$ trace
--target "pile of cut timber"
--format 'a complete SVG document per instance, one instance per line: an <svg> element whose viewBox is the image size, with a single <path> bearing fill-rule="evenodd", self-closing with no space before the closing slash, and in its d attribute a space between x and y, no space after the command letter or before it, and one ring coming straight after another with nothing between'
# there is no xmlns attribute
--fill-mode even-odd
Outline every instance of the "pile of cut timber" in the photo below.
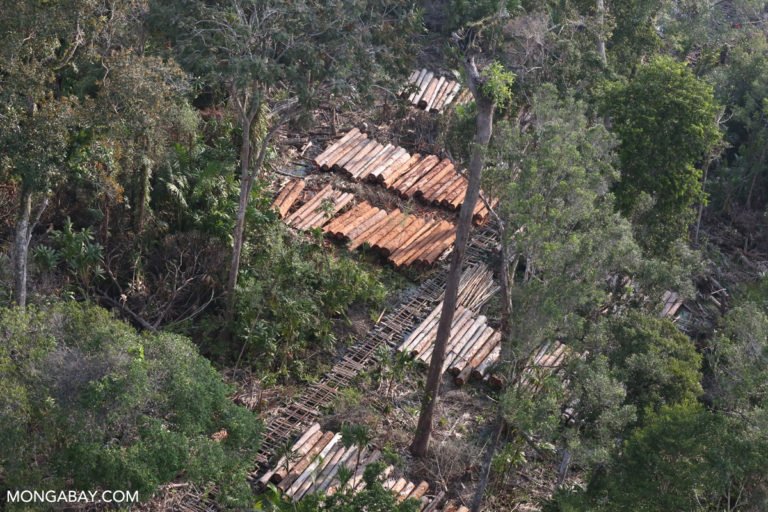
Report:
<svg viewBox="0 0 768 512"><path fill-rule="evenodd" d="M432 265L446 249L452 245L455 238L455 224L441 220L430 220L420 216L405 213L398 209L389 212L371 205L364 201L338 217L323 229L332 236L350 241L349 249L354 250L365 243L384 254L395 266L400 267L417 264Z"/></svg>
<svg viewBox="0 0 768 512"><path fill-rule="evenodd" d="M322 169L336 169L356 180L367 180L380 183L404 198L416 197L430 204L457 210L463 202L468 184L467 179L457 171L450 159L442 159L433 155L410 154L403 148L391 144L383 145L354 128L316 157L314 162ZM479 201L474 212L474 221L484 222L489 213L484 203Z"/></svg>
<svg viewBox="0 0 768 512"><path fill-rule="evenodd" d="M290 181L283 187L274 201L273 205L279 214L280 218L284 218L293 205L298 199L305 187L305 181L302 179L295 179Z"/></svg>
<svg viewBox="0 0 768 512"><path fill-rule="evenodd" d="M519 385L524 389L534 392L541 386L542 379L560 370L571 351L567 346L557 341L543 343L532 355L521 376Z"/></svg>
<svg viewBox="0 0 768 512"><path fill-rule="evenodd" d="M341 484L338 477L339 468L346 467L353 475L344 487L347 491L358 492L364 488L363 473L368 465L380 459L382 455L379 450L371 448L345 447L341 440L341 434L322 431L319 424L315 423L292 445L289 458L283 457L259 479L259 483L263 486L271 482L294 502L307 495L316 494L331 495L340 490ZM390 475L395 471L391 465L384 470L384 486L398 496L398 500L414 499L421 502L421 511L430 505L431 501L426 495L430 485L426 482L415 484L403 478L395 478Z"/></svg>
<svg viewBox="0 0 768 512"><path fill-rule="evenodd" d="M678 293L669 290L664 292L662 299L663 305L660 317L664 318L671 317L674 319L679 309L683 306L684 300Z"/></svg>
<svg viewBox="0 0 768 512"><path fill-rule="evenodd" d="M487 318L481 315L476 317L471 310L458 306L455 312L443 367L443 372L447 371L454 375L456 384L461 386L468 381L470 377L478 379L485 378L492 365L499 359L501 334L487 325ZM428 365L434 348L442 304L441 302L435 309L406 339L399 347L399 351L408 353Z"/></svg>
<svg viewBox="0 0 768 512"><path fill-rule="evenodd" d="M327 185L308 201L287 218L285 223L297 229L306 230L312 228L322 227L342 209L353 200L354 196L350 193L346 193L333 189L331 185ZM286 209L290 209L290 204ZM290 182L288 186L292 186Z"/></svg>
<svg viewBox="0 0 768 512"><path fill-rule="evenodd" d="M466 270L461 278L458 305L454 316L443 369L454 375L456 384L461 386L468 381L470 377L477 379L489 377L488 371L498 359L500 351L500 334L488 325L486 316L474 314L499 288L494 285L491 271L483 264ZM442 301L419 326L407 336L404 342L398 347L398 351L408 353L424 363L429 364L434 347L440 314L443 306Z"/></svg>
<svg viewBox="0 0 768 512"><path fill-rule="evenodd" d="M461 91L461 83L446 77L439 77L426 69L412 72L408 80L409 86L403 94L413 106L432 112L439 112L446 108L455 100L456 105L468 102L471 96L468 90ZM414 90L410 95L407 90Z"/></svg>

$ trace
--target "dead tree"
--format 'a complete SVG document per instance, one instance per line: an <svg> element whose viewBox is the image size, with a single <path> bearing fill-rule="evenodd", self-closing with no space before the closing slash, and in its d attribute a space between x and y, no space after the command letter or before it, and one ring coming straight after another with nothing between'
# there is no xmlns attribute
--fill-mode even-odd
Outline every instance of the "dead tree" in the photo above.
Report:
<svg viewBox="0 0 768 512"><path fill-rule="evenodd" d="M460 212L454 246L434 348L430 363L426 386L416 432L410 450L416 456L424 456L428 449L431 433L434 413L438 398L446 350L457 302L463 260L472 224L473 213L479 197L482 171L487 147L491 137L495 104L494 100L486 95L482 89L483 79L478 70L474 57L470 56L466 62L469 86L477 104L476 130L468 172L468 187Z"/></svg>

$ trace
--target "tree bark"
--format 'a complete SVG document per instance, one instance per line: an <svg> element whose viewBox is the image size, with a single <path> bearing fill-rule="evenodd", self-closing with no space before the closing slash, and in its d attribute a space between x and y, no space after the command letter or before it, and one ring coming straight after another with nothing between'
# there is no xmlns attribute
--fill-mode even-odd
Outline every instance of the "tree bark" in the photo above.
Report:
<svg viewBox="0 0 768 512"><path fill-rule="evenodd" d="M14 243L14 284L13 297L17 306L23 309L26 305L27 297L27 270L32 196L32 190L23 190L21 196L21 201L19 215L17 221Z"/></svg>
<svg viewBox="0 0 768 512"><path fill-rule="evenodd" d="M149 203L149 193L151 170L148 162L143 162L138 187L137 209L136 224L135 229L137 234L140 234L143 230L145 222L148 203Z"/></svg>
<svg viewBox="0 0 768 512"><path fill-rule="evenodd" d="M604 67L607 65L606 45L605 36L605 0L596 0L596 8L598 17L599 31L597 45L597 51Z"/></svg>
<svg viewBox="0 0 768 512"><path fill-rule="evenodd" d="M235 292L239 271L245 227L245 219L253 177L250 171L251 151L251 130L252 120L247 116L242 116L242 137L240 157L240 189L236 222L233 235L233 246L226 293L227 297L225 324L230 325L234 318L235 300Z"/></svg>
<svg viewBox="0 0 768 512"><path fill-rule="evenodd" d="M469 167L469 183L460 212L451 263L447 279L444 299L433 352L430 363L424 397L416 431L410 450L415 456L422 457L427 453L431 434L434 413L437 402L448 341L456 307L463 260L472 224L472 217L479 195L486 148L492 133L494 102L483 94L479 87L481 80L473 58L467 60L470 87L475 97L477 107L476 130Z"/></svg>

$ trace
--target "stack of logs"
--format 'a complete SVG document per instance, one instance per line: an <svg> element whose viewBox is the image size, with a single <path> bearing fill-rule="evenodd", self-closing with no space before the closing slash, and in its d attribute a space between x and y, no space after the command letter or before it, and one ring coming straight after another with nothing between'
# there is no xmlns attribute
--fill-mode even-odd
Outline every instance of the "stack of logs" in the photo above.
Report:
<svg viewBox="0 0 768 512"><path fill-rule="evenodd" d="M380 252L397 267L416 265L432 265L454 242L456 229L453 223L442 220L432 220L419 216L405 213L398 209L390 212L370 205L366 200L334 218L336 214L353 200L353 194L340 192L328 185L284 219L287 224L301 230L324 227L324 231L331 236L350 241L349 249L353 250L365 244ZM304 188L302 179L288 183L277 196L274 205L282 217L288 213Z"/></svg>
<svg viewBox="0 0 768 512"><path fill-rule="evenodd" d="M448 159L441 159L434 155L409 154L404 148L390 144L382 145L357 129L353 128L340 139L315 158L315 163L323 170L335 169L355 180L366 180L379 183L406 199L416 197L430 204L456 210L460 207L464 199L468 184L467 179L455 169L454 164ZM489 213L483 201L479 201L474 212L474 220L478 223L484 222Z"/></svg>
<svg viewBox="0 0 768 512"><path fill-rule="evenodd" d="M500 351L500 334L488 325L486 316L474 314L498 289L493 283L492 273L484 264L466 270L461 278L458 305L454 316L443 369L452 374L457 385L464 385L470 378L481 379L492 379L489 370L498 359ZM434 347L439 319L443 304L441 302L415 330L410 333L398 348L399 352L405 352L426 364L429 364Z"/></svg>
<svg viewBox="0 0 768 512"><path fill-rule="evenodd" d="M364 201L338 217L324 228L325 232L337 238L350 240L349 250L354 250L365 243L382 254L397 267L412 265L432 265L442 253L452 245L455 238L455 227L452 223L441 220L431 220L415 215L405 213L398 209L390 212L372 206Z"/></svg>
<svg viewBox="0 0 768 512"><path fill-rule="evenodd" d="M258 480L263 487L270 481L291 500L295 502L308 495L315 494L331 495L343 489L338 477L339 470L346 466L352 475L343 488L346 492L358 492L366 487L363 476L366 467L381 458L382 454L378 449L354 446L345 447L341 440L341 434L322 431L319 424L315 423L294 443L287 458L283 457ZM382 475L385 480L382 485L397 495L398 502L410 499L421 501L420 511L430 506L431 500L426 496L429 486L427 482L416 484L405 479L390 477L395 469L389 465Z"/></svg>
<svg viewBox="0 0 768 512"><path fill-rule="evenodd" d="M287 224L297 229L304 230L321 227L337 214L342 209L354 199L354 195L350 193L346 193L333 189L331 185L327 185L285 220ZM288 211L292 205L286 207L287 202L282 202L279 207ZM291 182L288 186L296 188ZM278 197L280 199L281 192Z"/></svg>
<svg viewBox="0 0 768 512"><path fill-rule="evenodd" d="M571 352L566 345L562 344L557 341L543 343L532 355L529 362L522 373L519 384L520 387L532 393L536 391L541 387L542 379L560 370Z"/></svg>
<svg viewBox="0 0 768 512"><path fill-rule="evenodd" d="M413 106L432 112L440 112L452 103L461 104L468 102L471 96L468 90L461 91L461 86L459 82L445 77L439 77L426 69L412 72L408 80L408 86L403 94ZM409 93L410 89L414 91Z"/></svg>

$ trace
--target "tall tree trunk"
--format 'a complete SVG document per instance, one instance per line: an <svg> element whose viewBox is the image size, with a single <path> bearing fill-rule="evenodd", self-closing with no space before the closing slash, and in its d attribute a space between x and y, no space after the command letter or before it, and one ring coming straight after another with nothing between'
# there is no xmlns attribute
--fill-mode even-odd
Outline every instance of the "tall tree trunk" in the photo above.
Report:
<svg viewBox="0 0 768 512"><path fill-rule="evenodd" d="M239 271L245 228L245 220L253 176L250 171L251 151L251 128L252 120L247 116L243 116L242 137L240 159L240 189L236 222L233 235L233 246L226 293L227 298L226 315L226 322L229 326L234 318L235 300L235 292Z"/></svg>
<svg viewBox="0 0 768 512"><path fill-rule="evenodd" d="M135 221L135 228L137 235L143 231L146 218L146 214L149 201L149 195L151 171L150 164L146 161L142 164L142 168L139 180L139 186L137 202L137 213Z"/></svg>
<svg viewBox="0 0 768 512"><path fill-rule="evenodd" d="M599 31L597 45L597 51L603 65L603 66L607 66L606 44L605 37L605 0L596 0L596 7L598 18Z"/></svg>
<svg viewBox="0 0 768 512"><path fill-rule="evenodd" d="M25 308L27 300L27 270L31 212L32 200L32 191L27 189L27 187L23 187L21 195L21 200L20 209L17 221L14 243L14 284L13 297L16 304L21 308Z"/></svg>
<svg viewBox="0 0 768 512"><path fill-rule="evenodd" d="M492 131L494 104L490 98L485 97L479 87L480 77L473 59L469 59L467 65L469 72L470 87L475 97L477 106L476 131L469 168L469 179L468 188L460 211L456 236L434 348L431 359L424 396L415 436L410 449L415 456L423 457L427 452L431 434L434 413L438 397L447 345L456 308L463 260L472 224L472 217L479 196L485 153Z"/></svg>

